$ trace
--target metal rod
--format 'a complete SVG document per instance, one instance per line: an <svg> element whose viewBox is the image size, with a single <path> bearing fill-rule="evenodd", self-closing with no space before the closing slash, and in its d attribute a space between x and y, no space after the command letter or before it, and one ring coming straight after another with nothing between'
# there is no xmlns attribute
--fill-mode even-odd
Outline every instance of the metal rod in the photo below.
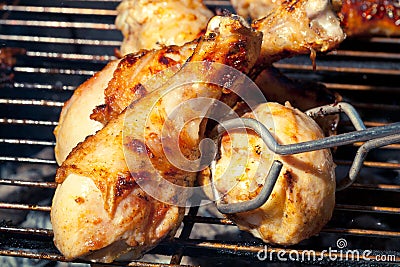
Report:
<svg viewBox="0 0 400 267"><path fill-rule="evenodd" d="M36 158L20 157L16 157L0 156L0 161L19 162L29 163L48 164L57 164L55 160L40 159Z"/></svg>
<svg viewBox="0 0 400 267"><path fill-rule="evenodd" d="M121 41L105 40L78 39L65 38L59 37L34 36L18 35L8 35L0 34L0 39L6 41L16 41L31 42L50 43L70 45L85 45L102 46L106 46L119 47L122 43Z"/></svg>
<svg viewBox="0 0 400 267"><path fill-rule="evenodd" d="M364 160L363 165L366 167L376 168L385 169L400 169L400 163L385 162L365 161ZM335 163L338 165L347 165L351 166L353 162L354 161L339 160L335 160Z"/></svg>
<svg viewBox="0 0 400 267"><path fill-rule="evenodd" d="M27 12L51 13L59 14L84 15L101 15L116 16L118 11L114 10L97 9L89 8L83 8L57 7L35 6L27 6L7 5L1 5L0 8L4 11Z"/></svg>
<svg viewBox="0 0 400 267"><path fill-rule="evenodd" d="M51 141L31 140L17 139L6 139L0 138L0 143L13 144L33 145L50 146L54 146L55 144L55 142Z"/></svg>
<svg viewBox="0 0 400 267"><path fill-rule="evenodd" d="M363 58L370 57L386 59L400 59L400 55L397 53L383 52L379 52L373 51L375 52L367 51L363 51L345 50L336 50L329 53L328 54L328 55L333 56L340 56L359 57Z"/></svg>
<svg viewBox="0 0 400 267"><path fill-rule="evenodd" d="M57 187L57 183L55 182L47 182L29 181L19 180L1 179L0 177L0 185L19 186L24 186L40 188L55 188Z"/></svg>
<svg viewBox="0 0 400 267"><path fill-rule="evenodd" d="M26 204L8 203L0 202L0 209L9 209L26 210L39 211L50 212L51 208L52 207L46 206L32 205Z"/></svg>
<svg viewBox="0 0 400 267"><path fill-rule="evenodd" d="M337 184L337 191L342 190L346 188L352 184L356 179L366 157L369 151L373 149L391 144L395 143L400 142L400 130L397 135L390 136L374 139L364 143L357 151L356 155L354 159L348 175Z"/></svg>
<svg viewBox="0 0 400 267"><path fill-rule="evenodd" d="M58 122L54 121L45 121L39 120L21 119L6 119L0 118L0 124L8 124L25 125L29 125L48 126L57 126L58 124Z"/></svg>
<svg viewBox="0 0 400 267"><path fill-rule="evenodd" d="M365 130L366 128L362 120L353 106L349 104L344 102L340 102L340 103L332 105L327 105L310 109L304 113L313 118L324 116L331 114L334 114L344 112L349 118L353 125L357 131Z"/></svg>
<svg viewBox="0 0 400 267"><path fill-rule="evenodd" d="M63 107L64 103L64 102L53 101L45 100L24 99L0 99L0 104L19 105L27 105L40 106L59 107Z"/></svg>
<svg viewBox="0 0 400 267"><path fill-rule="evenodd" d="M34 89L39 89L54 90L73 91L76 89L76 86L66 85L59 86L51 84L47 84L29 83L23 83L15 82L11 85L15 88Z"/></svg>
<svg viewBox="0 0 400 267"><path fill-rule="evenodd" d="M16 20L6 19L4 20L0 19L0 25L14 26L37 27L42 27L65 28L87 29L106 30L117 30L114 24L101 23L77 22L59 21L25 20Z"/></svg>
<svg viewBox="0 0 400 267"><path fill-rule="evenodd" d="M393 69L371 68L348 67L344 67L326 66L318 65L317 70L317 71L334 72L350 73L367 74L391 75L400 75L400 70ZM312 66L296 64L282 63L274 63L274 66L280 69L297 70L309 71L313 71L313 67Z"/></svg>
<svg viewBox="0 0 400 267"><path fill-rule="evenodd" d="M385 86L367 85L353 84L349 84L329 83L322 83L329 89L337 90L360 91L369 91L397 93L397 95L400 91L400 87Z"/></svg>
<svg viewBox="0 0 400 267"><path fill-rule="evenodd" d="M94 61L107 62L108 62L117 58L115 56L105 55L80 54L70 53L60 53L52 52L32 51L27 51L25 56L34 57L38 57L51 58L67 60L84 60L92 62Z"/></svg>
<svg viewBox="0 0 400 267"><path fill-rule="evenodd" d="M83 70L77 69L79 70L71 69L65 69L49 68L45 68L25 67L14 67L13 71L18 72L32 73L49 74L58 74L73 75L77 75L82 76L80 75L92 76L97 73L95 72L97 71L89 70Z"/></svg>
<svg viewBox="0 0 400 267"><path fill-rule="evenodd" d="M341 134L327 137L313 141L309 141L286 145L279 145L268 129L262 124L255 119L247 118L241 118L239 119L234 119L223 122L217 126L217 132L224 132L230 130L240 128L248 128L254 130L263 140L271 151L280 155L285 155L296 154L316 150L341 146L353 143L357 141L366 141L375 138L398 134L400 131L400 123L395 123L383 126L371 128L364 130Z"/></svg>

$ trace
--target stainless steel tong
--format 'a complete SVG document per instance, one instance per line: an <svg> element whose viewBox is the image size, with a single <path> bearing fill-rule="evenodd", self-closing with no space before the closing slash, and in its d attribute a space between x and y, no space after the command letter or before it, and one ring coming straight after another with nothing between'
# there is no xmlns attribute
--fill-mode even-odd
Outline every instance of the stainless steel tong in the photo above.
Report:
<svg viewBox="0 0 400 267"><path fill-rule="evenodd" d="M270 150L275 153L281 155L287 155L300 153L346 145L364 141L357 151L347 176L338 182L336 190L342 190L350 186L356 179L367 155L370 150L391 144L400 142L400 122L390 124L383 126L366 128L359 115L352 105L344 102L341 102L336 104L323 106L311 109L305 112L309 116L313 118L344 112L348 117L356 130L354 131L327 137L317 140L286 145L282 145L277 142L269 130L261 123L255 119L247 118L237 118L225 121L215 127L212 133L212 137L219 148L222 135L227 131L235 129L244 128L250 129L259 135ZM222 213L228 214L248 211L253 210L263 205L268 199L273 190L283 165L281 161L275 160L272 165L267 175L263 186L259 194L253 199L248 201L237 203L223 203L214 182L211 173L211 185L218 210ZM211 170L215 169L216 161L215 157L210 166Z"/></svg>

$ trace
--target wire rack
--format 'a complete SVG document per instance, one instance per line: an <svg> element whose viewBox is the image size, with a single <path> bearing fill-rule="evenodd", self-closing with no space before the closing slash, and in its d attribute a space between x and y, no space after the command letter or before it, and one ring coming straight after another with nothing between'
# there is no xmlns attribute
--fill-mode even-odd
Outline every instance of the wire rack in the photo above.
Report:
<svg viewBox="0 0 400 267"><path fill-rule="evenodd" d="M75 88L114 58L115 49L120 46L122 37L114 24L118 0L54 1L47 0L25 1L0 1L0 43L3 55L8 51L14 55L15 62L7 62L1 57L0 82L0 190L14 189L16 193L0 200L0 257L48 261L53 264L66 261L53 245L51 226L31 226L18 221L20 217L38 214L45 218L49 217L51 197L57 184L53 182L56 163L52 152L55 142L52 132L57 123L63 103L71 96ZM319 258L318 262L310 260L289 259L288 267L298 262L304 265L351 265L376 263L377 256L387 256L378 263L388 265L400 263L400 200L400 144L392 144L370 152L362 167L358 180L350 187L337 194L337 202L333 217L320 234L293 247L280 247L267 245L245 233L238 230L232 222L224 218L211 206L194 207L188 210L180 229L173 239L164 241L141 260L130 262L116 262L111 265L147 266L218 265L247 266L265 266L265 261L280 262L276 251L299 252L312 249ZM300 56L274 64L290 78L317 81L338 92L358 110L367 128L400 121L400 38L375 37L370 39L346 40L338 50L317 58L317 70L314 71L309 57ZM323 251L330 247L337 248L338 239L347 241L345 248L360 252L371 251L367 258L357 261L346 259L338 251L336 261L326 256ZM347 172L362 141L336 149L334 156L339 171ZM205 1L210 8L231 8L227 1ZM353 129L350 122L343 117L338 132L347 132ZM265 250L272 256L264 260L259 259L260 252Z"/></svg>

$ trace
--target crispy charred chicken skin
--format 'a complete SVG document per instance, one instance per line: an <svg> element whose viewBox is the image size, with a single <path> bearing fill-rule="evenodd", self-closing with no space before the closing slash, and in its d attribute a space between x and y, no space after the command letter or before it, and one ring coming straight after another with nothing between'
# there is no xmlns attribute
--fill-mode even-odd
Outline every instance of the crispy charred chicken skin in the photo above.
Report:
<svg viewBox="0 0 400 267"><path fill-rule="evenodd" d="M400 5L399 1L387 0L342 0L342 7L339 15L342 21L342 25L347 35L351 37L358 36L373 36L377 35L388 36L400 36Z"/></svg>
<svg viewBox="0 0 400 267"><path fill-rule="evenodd" d="M51 218L54 234L54 240L57 247L67 259L82 257L103 262L110 262L121 255L128 253L130 259L137 258L167 236L172 235L181 222L184 209L176 206L163 203L146 194L135 182L135 178L144 178L148 175L157 175L180 186L191 186L197 174L178 169L169 163L162 151L160 136L168 110L186 100L203 96L219 99L224 92L221 88L214 86L192 86L183 88L161 97L155 106L147 94L131 105L135 118L148 117L152 124L137 125L133 124L128 138L122 139L126 109L94 135L88 137L73 150L57 171L56 180L59 184L54 197L51 212ZM262 38L260 34L244 26L238 18L217 16L210 20L206 34L201 38L191 58L191 62L203 61L221 63L245 72L250 70L258 57ZM205 124L199 119L182 129L179 141L185 148L185 157L192 158L197 155L198 145L203 135ZM152 160L152 168L144 167L140 173L131 173L125 163L123 144L130 148L129 153L138 159L137 163L140 164L144 158L149 156ZM146 111L154 108L153 112L148 115ZM214 75L201 72L196 75ZM180 130L172 127L169 132Z"/></svg>
<svg viewBox="0 0 400 267"><path fill-rule="evenodd" d="M280 175L267 202L260 207L251 211L225 215L241 228L268 243L287 245L295 244L318 233L331 217L335 202L335 183L334 164L329 150L327 149L285 156L276 155L268 149L259 136L250 130L246 131L236 131L224 134L222 138L220 155L212 174L215 187L225 203L237 203L253 199L260 191L272 162L276 159L281 161L283 165ZM266 126L280 144L289 144L318 139L323 137L322 131L312 119L303 113L289 105L284 106L277 103L269 102L258 106L253 112L246 113L243 117L255 118ZM210 184L211 169L206 169L201 173L199 181L202 185ZM207 191L206 194L212 197L212 192Z"/></svg>
<svg viewBox="0 0 400 267"><path fill-rule="evenodd" d="M152 49L172 45L182 45L199 37L204 33L205 27L213 14L200 0L123 0L117 8L118 15L115 22L116 26L122 33L124 38L121 47L121 54L123 55L145 49Z"/></svg>
<svg viewBox="0 0 400 267"><path fill-rule="evenodd" d="M139 98L145 93L140 85L146 82L149 77L166 68L175 65L180 65L187 60L196 43L192 42L180 47L174 46L164 47L157 50L139 51L118 61L110 62L105 68L79 87L71 98L65 105L60 116L59 123L54 132L56 137L56 144L55 153L58 164L62 163L73 148L87 136L93 134L104 126L112 117L117 115L133 100ZM264 36L263 43L263 55L259 60L260 65L255 68L253 77L263 70L264 75L272 63L278 60L295 54L308 53L310 49L314 49L316 44L322 44L326 39L329 44L329 37L323 38L313 31L320 28L319 21L326 21L323 28L334 29L329 31L338 35L331 40L340 40L342 36L340 31L336 31L336 20L330 16L329 6L324 2L322 6L318 8L316 0L311 0L307 2L293 2L291 7L287 2L287 9L282 8L282 13L276 12L266 18L254 23L255 27L263 32ZM274 95L278 94L287 96L285 101L294 102L298 96L290 93L291 89L286 86L287 82L283 81L281 86L268 88L268 84L257 84L262 88L269 89L264 91ZM159 2L126 1L121 4L120 12L130 12L132 8L139 13L139 6L143 8L160 5ZM145 49L153 47L153 41L142 35L141 40L146 43ZM169 19L168 12L158 13L160 19L158 23ZM176 45L179 41L179 34L170 36L169 42ZM205 30L206 20L197 20L198 27ZM190 35L192 28L182 28L181 35ZM152 20L153 26L156 27L157 20ZM324 36L324 30L319 33ZM166 16L163 20L160 15ZM304 34L295 34L300 31ZM313 106L319 106L318 102ZM268 97L271 102L273 98ZM262 77L257 80L264 80ZM173 1L167 3L177 3ZM312 35L307 35L310 31ZM300 23L295 19L299 19Z"/></svg>
<svg viewBox="0 0 400 267"><path fill-rule="evenodd" d="M143 51L133 54L128 54L124 58L110 62L106 67L76 89L73 95L65 104L60 115L59 123L54 132L56 139L55 153L58 164L61 164L76 145L81 142L88 136L93 134L102 128L111 118L116 116L133 101L142 97L148 93L141 85L145 83L149 78L161 71L173 66L181 66L193 53L196 43L190 43L181 47L171 46L156 50Z"/></svg>
<svg viewBox="0 0 400 267"><path fill-rule="evenodd" d="M301 54L308 54L311 52L326 52L335 48L344 40L345 35L340 26L340 21L335 13L329 0L289 0L284 1L265 17L255 20L252 25L253 28L263 33L263 41L262 48L258 65L263 66L268 66L281 59Z"/></svg>

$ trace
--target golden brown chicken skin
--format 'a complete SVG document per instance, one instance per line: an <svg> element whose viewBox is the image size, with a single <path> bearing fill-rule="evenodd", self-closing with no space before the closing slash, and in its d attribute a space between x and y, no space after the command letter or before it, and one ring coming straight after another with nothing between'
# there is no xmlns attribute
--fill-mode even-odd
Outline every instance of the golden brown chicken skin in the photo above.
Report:
<svg viewBox="0 0 400 267"><path fill-rule="evenodd" d="M358 36L400 36L400 5L398 1L388 0L342 0L342 7L339 15L342 21L342 25L347 35L351 37Z"/></svg>
<svg viewBox="0 0 400 267"><path fill-rule="evenodd" d="M182 45L199 37L204 33L207 24L213 13L199 0L123 0L117 8L118 14L116 18L115 25L122 33L124 38L121 47L121 54L124 55L144 49L148 49L161 48L162 46L177 45Z"/></svg>
<svg viewBox="0 0 400 267"><path fill-rule="evenodd" d="M60 115L58 126L54 130L56 140L55 153L56 158L59 165L65 160L68 155L77 144L85 140L87 136L94 134L104 126L112 117L116 116L134 100L138 99L149 93L141 86L153 75L166 69L175 66L179 67L191 56L197 43L190 43L181 47L173 46L167 47L157 50L145 50L127 55L121 59L110 62L100 71L77 88L74 92L73 96L65 103Z"/></svg>
<svg viewBox="0 0 400 267"><path fill-rule="evenodd" d="M263 33L263 42L260 57L258 64L262 66L269 65L281 59L301 54L308 54L311 52L327 52L337 47L344 39L345 35L340 25L340 22L329 0L288 0L283 2L269 14L265 17L254 21L252 25L253 28Z"/></svg>
<svg viewBox="0 0 400 267"><path fill-rule="evenodd" d="M125 110L94 135L88 137L73 150L57 171L56 180L59 184L54 197L51 212L51 218L56 246L67 259L82 257L102 262L110 262L124 254L131 259L138 258L146 251L157 245L160 241L173 233L180 224L183 216L184 208L164 203L153 198L140 188L136 181L157 177L181 186L192 186L197 173L179 169L168 161L162 149L161 132L169 110L183 101L203 96L212 99L219 99L223 93L219 86L203 86L189 85L180 90L176 90L165 96L160 92L144 96L130 106L130 111ZM253 66L259 54L261 42L261 35L248 28L237 18L216 16L210 22L206 34L200 41L191 58L191 62L205 61L209 63L222 63L247 73ZM198 157L198 144L202 138L205 126L202 119L196 119L182 129L176 129L171 124L168 133L173 134L180 130L179 143L185 156L190 159ZM127 165L124 152L128 154L130 159L141 169L133 173ZM202 76L215 74L197 70L192 75ZM129 124L125 124L126 118L132 116ZM167 143L166 152L171 144ZM181 69L177 73L185 69L186 65Z"/></svg>
<svg viewBox="0 0 400 267"><path fill-rule="evenodd" d="M232 131L222 136L220 157L216 163L215 168L204 170L200 176L200 183L206 185L211 182L210 175L212 174L215 187L224 203L238 203L254 199L259 193L262 187L273 160L279 160L284 164L269 199L260 207L250 211L225 215L241 228L268 243L284 245L293 245L318 233L331 218L335 202L335 168L330 151L327 149L285 156L276 155L268 149L259 136L249 129L248 131ZM243 117L256 119L267 127L279 144L290 144L323 138L323 132L311 118L288 104L284 106L277 103L270 102L258 105L253 112L246 113ZM208 191L206 195L213 196L212 192Z"/></svg>

